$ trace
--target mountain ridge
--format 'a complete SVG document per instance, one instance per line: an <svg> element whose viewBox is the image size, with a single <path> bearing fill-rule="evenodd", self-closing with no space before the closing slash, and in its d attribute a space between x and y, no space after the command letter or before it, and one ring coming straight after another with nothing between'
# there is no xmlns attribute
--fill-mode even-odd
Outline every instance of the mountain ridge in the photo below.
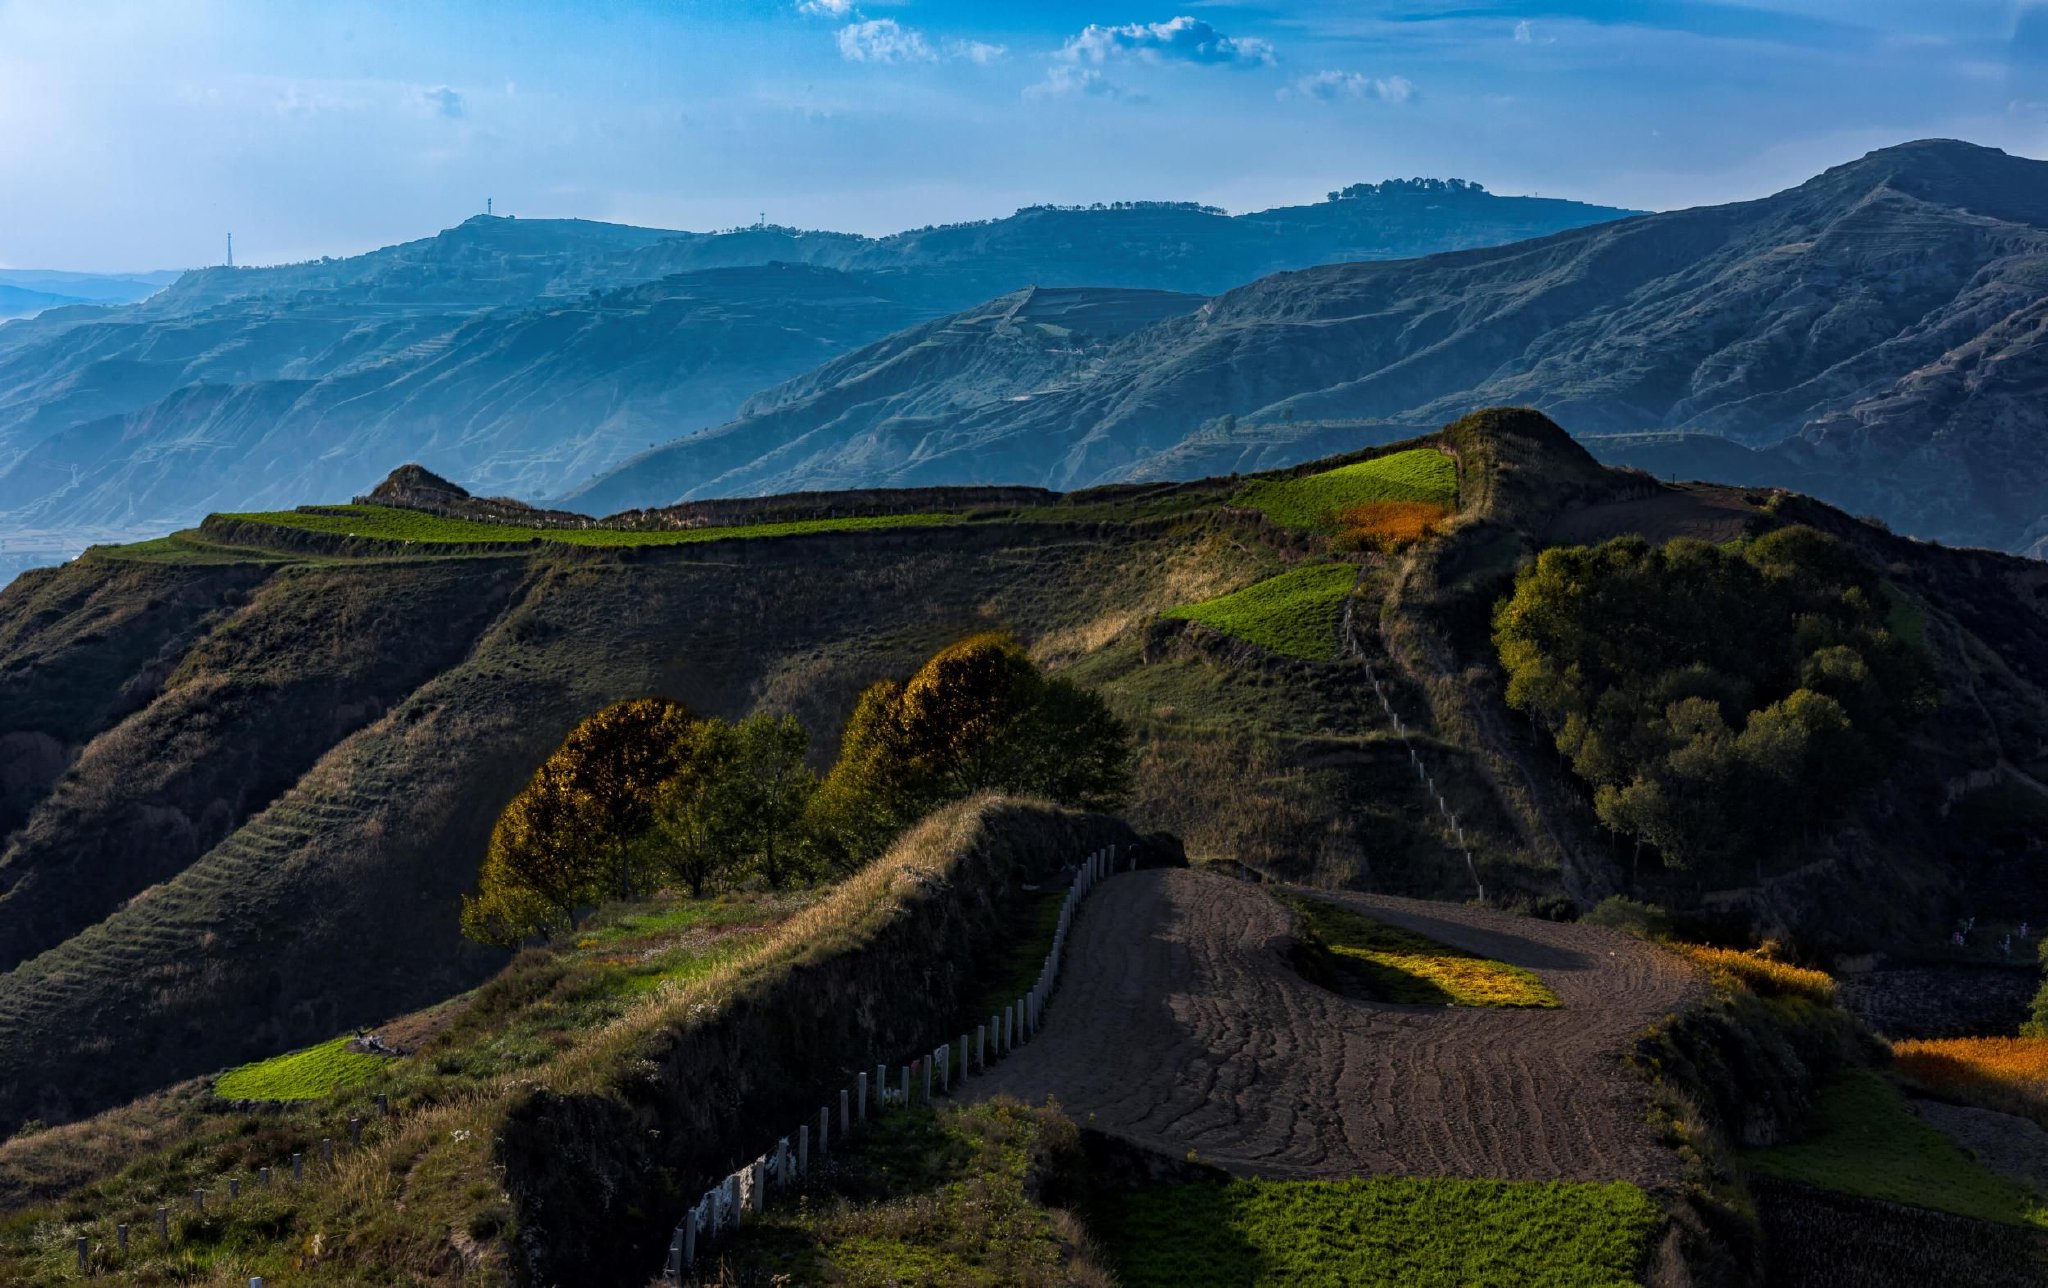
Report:
<svg viewBox="0 0 2048 1288"><path fill-rule="evenodd" d="M730 419L747 397L902 328L1026 286L1160 288L1202 295L1282 266L1498 240L1628 213L1616 209L1402 183L1338 201L1235 217L1178 202L1079 210L1029 208L1002 219L911 230L884 239L765 226L705 234L571 220L479 216L435 235L356 256L272 267L195 269L139 305L65 307L0 327L0 530L167 530L214 510L290 503L306 495L354 493L372 484L390 459L417 457L486 489L538 497L562 492L646 445ZM552 388L545 332L586 330L602 312L615 318L563 389ZM707 311L698 328L665 326L658 293L694 293L745 317L729 326ZM735 283L748 274L816 287L811 318L787 290L748 299ZM505 346L454 371L450 349L493 333ZM190 394L199 385L249 386L242 395ZM237 417L230 407L263 408L267 422ZM854 294L871 300L864 317L844 304Z"/></svg>
<svg viewBox="0 0 2048 1288"><path fill-rule="evenodd" d="M2034 396L2048 386L2039 285L2048 279L2048 163L1935 139L1879 150L1770 197L1607 222L1517 243L1408 260L1319 266L1265 277L1114 342L1081 380L1035 389L1029 374L958 390L960 406L944 414L894 422L879 414L843 442L830 436L847 418L748 417L638 456L577 495L642 505L729 489L928 482L934 461L970 461L974 481L1080 486L1121 478L1209 472L1238 453L1238 436L1254 438L1269 465L1289 439L1332 426L1380 425L1390 439L1489 403L1535 405L1587 434L1709 433L1767 452L1761 471L1929 538L2023 550L2048 530L2048 503L2027 480L2048 474L2048 429ZM762 465L694 477L685 462L712 447ZM879 345L840 361L846 388L857 388L862 360L889 356ZM872 450L888 431L902 440L890 454Z"/></svg>

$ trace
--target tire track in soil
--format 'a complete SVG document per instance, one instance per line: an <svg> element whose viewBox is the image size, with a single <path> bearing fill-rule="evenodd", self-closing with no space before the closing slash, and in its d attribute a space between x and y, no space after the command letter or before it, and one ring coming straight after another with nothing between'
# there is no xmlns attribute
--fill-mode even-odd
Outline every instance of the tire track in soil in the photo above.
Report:
<svg viewBox="0 0 2048 1288"><path fill-rule="evenodd" d="M966 1089L973 1100L1006 1093L1035 1104L1051 1096L1078 1121L1177 1157L1189 1151L1236 1174L1286 1178L1392 1175L1631 1181L1656 1190L1677 1186L1678 1161L1647 1124L1647 1090L1622 1059L1643 1029L1705 995L1701 978L1677 958L1615 932L1450 904L1344 892L1300 891L1471 951L1535 970L1564 1005L1547 1011L1386 1005L1341 997L1299 976L1286 958L1295 931L1293 914L1260 887L1190 870L1162 868L1115 876L1086 901L1070 935L1069 954L1040 1034Z"/></svg>

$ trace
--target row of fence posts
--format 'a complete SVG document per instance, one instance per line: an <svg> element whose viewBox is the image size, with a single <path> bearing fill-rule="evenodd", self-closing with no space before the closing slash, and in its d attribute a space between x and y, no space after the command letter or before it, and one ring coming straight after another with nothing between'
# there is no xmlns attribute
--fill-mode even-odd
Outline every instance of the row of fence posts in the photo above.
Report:
<svg viewBox="0 0 2048 1288"><path fill-rule="evenodd" d="M921 1086L922 1102L928 1105L974 1070L986 1071L993 1063L1038 1032L1056 980L1066 940L1080 901L1100 882L1116 870L1118 846L1110 845L1085 857L1063 903L1049 951L1034 985L1022 996L968 1032L898 1066L897 1086L890 1088L890 1065L878 1063L872 1073L858 1072L852 1085L836 1091L837 1138L843 1140L868 1119L870 1098L877 1113L889 1105L910 1106ZM813 1149L821 1160L829 1154L835 1105L830 1100L818 1110L814 1133L808 1121L776 1140L771 1148L706 1191L675 1228L668 1251L663 1281L679 1285L710 1242L739 1226L745 1217L761 1215L771 1192L787 1192L811 1171ZM1135 849L1127 861L1135 866Z"/></svg>
<svg viewBox="0 0 2048 1288"><path fill-rule="evenodd" d="M1378 674L1357 644L1350 606L1351 601L1347 601L1344 622L1346 641L1364 667L1385 714L1407 749L1413 771L1436 805L1447 830L1464 859L1480 903L1485 903L1485 891L1457 815L1452 811L1416 748L1406 725L1394 708Z"/></svg>
<svg viewBox="0 0 2048 1288"><path fill-rule="evenodd" d="M171 1244L169 1206L159 1204L154 1213L155 1238L164 1248ZM91 1273L91 1239L87 1236L78 1236L75 1241L78 1272L83 1276ZM282 1183L281 1176L274 1177L272 1167L259 1167L253 1177L252 1194L269 1190L274 1183ZM114 1245L119 1254L125 1257L131 1245L131 1227L125 1222L114 1225ZM205 1215L209 1195L217 1195L220 1191L197 1188L189 1192L188 1200L194 1213ZM291 1183L304 1182L307 1159L302 1151L289 1155ZM332 1136L320 1139L319 1152L321 1166L332 1169L336 1145ZM229 1177L226 1182L226 1202L231 1204L240 1200L244 1189L242 1177ZM349 1145L360 1149L364 1124L360 1116L349 1119ZM388 1116L391 1110L386 1094L378 1093L375 1098L379 1116ZM251 1278L251 1288L262 1288L262 1278Z"/></svg>

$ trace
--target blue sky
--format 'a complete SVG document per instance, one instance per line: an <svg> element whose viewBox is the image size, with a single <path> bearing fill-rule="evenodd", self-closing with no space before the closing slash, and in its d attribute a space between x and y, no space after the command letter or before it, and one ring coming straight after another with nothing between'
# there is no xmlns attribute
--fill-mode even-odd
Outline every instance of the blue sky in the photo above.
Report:
<svg viewBox="0 0 2048 1288"><path fill-rule="evenodd" d="M717 228L755 219L868 232L1007 213L1020 204L1142 198L1198 199L1238 210L1309 201L1347 182L1420 174L1472 178L1492 188L1660 209L1763 195L1877 146L1930 135L1961 137L2031 155L2048 154L2048 0L1550 0L1268 0L1264 3L1110 0L991 4L949 0L410 0L0 0L0 265L94 269L172 268L217 260L227 230L246 263L350 253L448 227L496 198L499 213L579 216L684 228Z"/></svg>

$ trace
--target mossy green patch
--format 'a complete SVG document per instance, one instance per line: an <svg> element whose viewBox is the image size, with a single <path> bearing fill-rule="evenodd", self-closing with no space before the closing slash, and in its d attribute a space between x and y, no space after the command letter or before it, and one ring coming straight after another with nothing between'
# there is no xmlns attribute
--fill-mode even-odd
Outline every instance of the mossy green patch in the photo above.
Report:
<svg viewBox="0 0 2048 1288"><path fill-rule="evenodd" d="M1294 897L1288 900L1300 915L1311 942L1335 958L1332 966L1358 983L1375 998L1386 1002L1488 1007L1556 1008L1560 1001L1531 970L1474 954L1313 898Z"/></svg>
<svg viewBox="0 0 2048 1288"><path fill-rule="evenodd" d="M1649 1239L1665 1219L1657 1206L1635 1185L1395 1178L1327 1182L1243 1180L1153 1186L1107 1199L1096 1223L1123 1288L1306 1288L1618 1288L1636 1284Z"/></svg>
<svg viewBox="0 0 2048 1288"><path fill-rule="evenodd" d="M1330 563L1297 568L1217 598L1169 610L1164 616L1193 621L1284 655L1311 660L1327 660L1335 656L1343 604L1357 578L1357 569L1350 564Z"/></svg>
<svg viewBox="0 0 2048 1288"><path fill-rule="evenodd" d="M336 1090L363 1082L386 1063L389 1058L347 1050L349 1038L343 1037L306 1049L241 1066L220 1076L215 1085L215 1095L230 1100L306 1100L326 1097Z"/></svg>
<svg viewBox="0 0 2048 1288"><path fill-rule="evenodd" d="M1432 448L1415 448L1297 478L1254 481L1235 498L1233 504L1257 510L1282 526L1321 532L1335 532L1342 526L1337 515L1351 507L1377 502L1419 502L1455 508L1457 493L1457 468L1454 459Z"/></svg>
<svg viewBox="0 0 2048 1288"><path fill-rule="evenodd" d="M961 521L956 515L934 513L816 519L750 525L645 530L602 527L577 528L531 527L449 517L396 507L354 504L287 511L223 514L222 519L337 536L442 544L513 543L535 540L585 546L624 547L675 545L734 538L756 538L808 533L938 525Z"/></svg>
<svg viewBox="0 0 2048 1288"><path fill-rule="evenodd" d="M1843 1193L1907 1204L2005 1224L2048 1225L2048 1213L2021 1187L1987 1171L1951 1139L1910 1112L1898 1090L1876 1073L1853 1070L1820 1089L1804 1138L1793 1143L1743 1151L1743 1163L1752 1171Z"/></svg>

